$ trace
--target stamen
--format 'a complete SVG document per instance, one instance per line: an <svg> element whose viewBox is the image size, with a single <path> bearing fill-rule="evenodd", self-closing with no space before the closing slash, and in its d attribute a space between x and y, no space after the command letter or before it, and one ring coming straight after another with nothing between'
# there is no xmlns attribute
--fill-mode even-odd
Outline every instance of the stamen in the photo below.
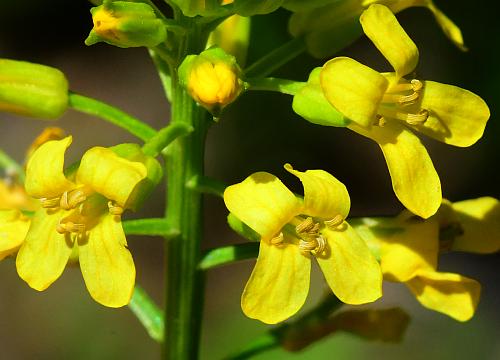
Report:
<svg viewBox="0 0 500 360"><path fill-rule="evenodd" d="M314 222L312 218L310 217L309 217L296 226L296 230L297 234L306 234L310 235L315 234L319 231L319 224Z"/></svg>
<svg viewBox="0 0 500 360"><path fill-rule="evenodd" d="M375 126L384 127L387 123L387 122L383 116L377 114L375 122L372 124Z"/></svg>
<svg viewBox="0 0 500 360"><path fill-rule="evenodd" d="M406 122L411 125L420 125L424 123L428 118L429 114L427 110L423 109L417 114L407 114L407 117Z"/></svg>
<svg viewBox="0 0 500 360"><path fill-rule="evenodd" d="M89 194L89 191L84 188L79 188L81 189L76 189L68 192L68 191L64 192L62 196L61 195L60 204L61 208L65 209L66 210L74 209L75 208L87 199L87 195Z"/></svg>
<svg viewBox="0 0 500 360"><path fill-rule="evenodd" d="M68 233L83 233L85 230L85 224L79 223L74 223L69 221L64 223L59 222L56 228L56 231L61 234Z"/></svg>
<svg viewBox="0 0 500 360"><path fill-rule="evenodd" d="M276 245L277 245L281 244L284 240L284 236L282 232L281 231L278 235L271 239L271 244Z"/></svg>
<svg viewBox="0 0 500 360"><path fill-rule="evenodd" d="M111 201L109 201L108 204L109 213L113 215L117 215L118 216L123 214L124 210L124 208L118 205Z"/></svg>
<svg viewBox="0 0 500 360"><path fill-rule="evenodd" d="M41 198L40 200L42 208L53 208L58 207L60 200L59 196L55 198Z"/></svg>
<svg viewBox="0 0 500 360"><path fill-rule="evenodd" d="M326 246L326 240L320 235L310 241L302 240L300 240L299 245L299 249L303 252L310 252L314 251L316 255L317 254L320 254L325 250Z"/></svg>
<svg viewBox="0 0 500 360"><path fill-rule="evenodd" d="M429 115L428 110L422 109L419 113L415 114L408 113L391 109L382 106L379 110L380 115L386 117L400 120L406 122L411 125L419 125L424 123L427 119Z"/></svg>
<svg viewBox="0 0 500 360"><path fill-rule="evenodd" d="M339 226L343 224L344 220L344 218L339 214L340 215L336 215L333 219L325 221L324 222L327 227L333 230L337 229Z"/></svg>
<svg viewBox="0 0 500 360"><path fill-rule="evenodd" d="M418 92L423 88L423 84L420 80L416 79L412 79L410 83L411 83L413 91Z"/></svg>

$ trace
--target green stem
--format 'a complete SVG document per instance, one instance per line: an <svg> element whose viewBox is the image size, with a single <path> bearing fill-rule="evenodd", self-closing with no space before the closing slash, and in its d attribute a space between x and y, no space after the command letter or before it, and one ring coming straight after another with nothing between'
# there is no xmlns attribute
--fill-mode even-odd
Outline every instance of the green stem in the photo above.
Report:
<svg viewBox="0 0 500 360"><path fill-rule="evenodd" d="M166 340L164 344L164 358L173 360L196 359L198 355L204 292L204 281L203 272L198 269L198 264L201 258L201 247L203 225L202 208L202 194L186 186L190 179L203 176L204 170L204 151L206 134L209 123L205 110L198 106L181 86L175 69L172 75L172 113L171 124L182 123L193 128L194 131L170 144L165 153L167 177L167 205L166 214L169 225L180 230L180 235L165 242L166 273L165 318ZM184 49L184 54L201 52L205 42L199 40L204 37L194 25L190 34L179 47ZM190 19L183 19L187 22L194 21Z"/></svg>
<svg viewBox="0 0 500 360"><path fill-rule="evenodd" d="M153 339L159 342L162 342L164 338L164 326L163 313L145 291L138 285L136 285L134 291L132 298L128 306L138 319L151 337Z"/></svg>
<svg viewBox="0 0 500 360"><path fill-rule="evenodd" d="M247 82L250 86L248 90L273 91L294 96L298 91L302 89L306 83L304 82L299 82L286 79L272 78L257 78L247 79Z"/></svg>
<svg viewBox="0 0 500 360"><path fill-rule="evenodd" d="M249 259L253 259L257 257L259 252L259 242L249 242L251 243L246 243L222 247L210 249L205 252L199 265L199 269L206 270L240 261Z"/></svg>
<svg viewBox="0 0 500 360"><path fill-rule="evenodd" d="M245 69L245 76L249 78L256 77L264 77L269 75L273 72L299 55L306 50L306 46L303 37L296 37L272 51Z"/></svg>
<svg viewBox="0 0 500 360"><path fill-rule="evenodd" d="M25 175L23 167L6 153L2 150L0 148L0 169L6 169L13 170L18 177L21 182L23 183L25 178Z"/></svg>
<svg viewBox="0 0 500 360"><path fill-rule="evenodd" d="M110 105L95 99L74 93L69 93L69 106L77 111L98 117L126 130L128 132L144 141L148 140L156 134L156 130L140 120L126 113L121 110Z"/></svg>
<svg viewBox="0 0 500 360"><path fill-rule="evenodd" d="M179 236L179 230L173 227L169 224L165 218L148 218L150 219L145 219L129 220L123 221L122 224L124 231L127 235L136 235L157 236L161 236L167 239L170 239Z"/></svg>
<svg viewBox="0 0 500 360"><path fill-rule="evenodd" d="M153 136L150 140L146 142L142 149L144 154L155 157L164 149L171 143L178 138L186 135L195 130L190 126L184 123L173 123L161 129L155 136Z"/></svg>
<svg viewBox="0 0 500 360"><path fill-rule="evenodd" d="M203 176L198 176L191 179L187 184L189 188L201 193L209 194L217 196L221 198L223 197L223 194L226 187L226 184L218 180L211 178Z"/></svg>

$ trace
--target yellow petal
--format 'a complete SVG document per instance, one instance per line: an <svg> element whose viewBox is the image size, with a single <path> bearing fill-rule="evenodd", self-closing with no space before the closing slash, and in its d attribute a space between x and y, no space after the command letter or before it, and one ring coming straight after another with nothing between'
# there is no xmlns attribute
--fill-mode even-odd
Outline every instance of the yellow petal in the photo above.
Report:
<svg viewBox="0 0 500 360"><path fill-rule="evenodd" d="M16 252L23 242L30 226L30 219L17 210L0 210L0 260L13 253Z"/></svg>
<svg viewBox="0 0 500 360"><path fill-rule="evenodd" d="M16 261L17 270L20 277L27 282L30 287L39 291L45 290L49 286L62 274L72 250L73 244L69 234L61 234L56 231L56 227L65 212L61 210L56 211L41 209L36 212L34 216L25 240L19 251Z"/></svg>
<svg viewBox="0 0 500 360"><path fill-rule="evenodd" d="M434 5L432 1L428 0L427 1L423 1L425 6L432 12L436 20L440 26L447 37L458 47L463 51L467 51L467 47L465 46L462 34L460 28L449 19L445 14Z"/></svg>
<svg viewBox="0 0 500 360"><path fill-rule="evenodd" d="M435 270L437 267L437 261L439 249L439 224L433 220L421 221L418 220L401 222L401 227L402 231L384 234L382 231L377 239L381 242L381 268L385 279L393 281L405 282L416 276L417 272L424 269L429 270Z"/></svg>
<svg viewBox="0 0 500 360"><path fill-rule="evenodd" d="M486 254L496 252L500 250L500 204L498 200L491 197L484 197L476 199L453 203L452 207L457 217L464 234L455 237L451 248L456 251L462 251Z"/></svg>
<svg viewBox="0 0 500 360"><path fill-rule="evenodd" d="M367 245L347 222L344 222L338 230L323 229L321 233L327 244L325 251L316 257L327 282L334 293L342 302L349 304L360 304L372 302L376 300L382 296L382 274L379 264L369 250Z"/></svg>
<svg viewBox="0 0 500 360"><path fill-rule="evenodd" d="M98 219L94 227L90 228L88 232L88 237L78 240L79 250L79 260L81 269L87 289L94 300L105 306L112 307L120 307L128 304L132 295L134 287L136 271L132 256L128 249L126 240L119 217L107 213Z"/></svg>
<svg viewBox="0 0 500 360"><path fill-rule="evenodd" d="M374 4L364 11L360 18L361 24L365 33L393 67L396 73L399 78L413 71L417 65L419 55L417 47L401 26L392 12L385 5Z"/></svg>
<svg viewBox="0 0 500 360"><path fill-rule="evenodd" d="M445 143L462 147L466 147L473 144L482 137L487 122L490 116L490 112L486 103L480 97L469 91L455 86L429 81L425 81L422 100L420 107L429 111L429 117L423 124L414 126L415 129L427 135Z"/></svg>
<svg viewBox="0 0 500 360"><path fill-rule="evenodd" d="M77 174L77 181L90 187L95 191L109 199L113 200L121 206L125 206L130 196L136 187L147 175L146 167L142 163L130 161L120 157L111 150L103 147L94 147L87 151L82 158Z"/></svg>
<svg viewBox="0 0 500 360"><path fill-rule="evenodd" d="M304 189L304 207L301 213L314 217L326 219L332 219L339 215L345 219L349 213L350 207L350 199L345 185L327 172L322 170L308 170L304 172L294 170L290 164L286 164L285 169L299 178L303 185Z"/></svg>
<svg viewBox="0 0 500 360"><path fill-rule="evenodd" d="M261 235L262 240L267 241L278 234L286 223L287 223L295 216L299 214L301 207L301 203L295 196L278 178L271 174L263 172L259 172L253 174L240 183L227 187L224 193L224 199L226 206L230 212L255 231Z"/></svg>
<svg viewBox="0 0 500 360"><path fill-rule="evenodd" d="M27 193L34 198L51 198L60 196L66 191L70 190L75 185L65 178L64 171L64 156L66 150L72 142L72 137L69 136L61 140L55 140L46 142L37 149L30 158L27 164L25 188Z"/></svg>
<svg viewBox="0 0 500 360"><path fill-rule="evenodd" d="M323 91L326 98L330 103L333 106L346 117L364 127L369 127L375 121L378 109L383 96L389 84L387 79L382 75L376 71L352 59L345 57L338 57L329 61L324 65L320 75L320 80Z"/></svg>
<svg viewBox="0 0 500 360"><path fill-rule="evenodd" d="M309 290L311 261L309 255L302 254L297 245L286 243L280 246L271 245L261 240L258 259L256 264L242 294L241 303L244 314L250 318L257 319L268 324L274 324L282 321L292 316L301 308L305 301Z"/></svg>
<svg viewBox="0 0 500 360"><path fill-rule="evenodd" d="M352 124L348 126L352 130L377 142L382 150L390 173L394 192L403 205L413 213L424 218L432 216L439 208L442 198L440 180L426 149L417 136L404 126L396 122L388 121L385 127L375 126L368 130L359 127Z"/></svg>
<svg viewBox="0 0 500 360"><path fill-rule="evenodd" d="M39 202L31 198L27 195L24 187L20 185L10 183L6 180L0 179L0 209L19 209L33 211L37 209Z"/></svg>
<svg viewBox="0 0 500 360"><path fill-rule="evenodd" d="M477 281L457 274L449 273L443 273L431 271L421 271L417 277L406 283L410 290L421 304L427 308L443 313L459 321L467 321L473 316L476 308L479 301L481 286Z"/></svg>

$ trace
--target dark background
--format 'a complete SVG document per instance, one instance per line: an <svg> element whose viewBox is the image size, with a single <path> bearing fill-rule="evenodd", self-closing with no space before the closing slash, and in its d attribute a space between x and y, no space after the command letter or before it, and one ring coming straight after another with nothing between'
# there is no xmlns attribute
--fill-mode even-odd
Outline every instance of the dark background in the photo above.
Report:
<svg viewBox="0 0 500 360"><path fill-rule="evenodd" d="M392 191L387 169L377 145L346 129L322 127L310 124L292 113L290 96L268 93L248 93L235 104L210 131L207 147L206 165L208 174L228 183L236 183L255 171L270 171L298 189L298 184L281 167L288 161L298 169L319 168L329 171L348 186L352 202L351 216L395 214L402 209ZM58 67L68 76L72 90L113 104L159 128L168 122L169 110L152 63L144 49L120 49L105 45L85 46L83 42L91 28L90 4L83 0L11 0L0 3L0 57L31 61ZM426 9L414 8L406 10L397 17L420 49L419 78L457 85L479 94L489 104L492 115L484 137L471 148L461 149L424 139L441 178L444 196L452 201L488 195L499 197L500 172L498 166L500 125L498 121L500 70L498 66L500 28L492 0L440 2L436 4L461 27L470 52L462 53L449 42ZM151 340L127 308L115 310L104 308L90 299L78 268L68 268L62 277L45 292L35 292L17 277L13 260L0 262L0 348L4 359L115 359L159 358L160 347ZM440 270L460 273L479 280L483 285L482 299L475 318L463 324L421 307L402 284L384 284L385 295L379 306L402 306L413 318L403 342L397 345L367 342L346 334L335 335L295 356L278 349L257 359L313 359L324 358L347 359L384 358L393 359L500 359L500 316L498 255L449 254L442 257ZM254 264L247 262L211 271L208 278L202 349L202 359L218 359L242 346L269 327L244 317L239 307L239 297ZM46 126L56 124L75 137L67 159L75 160L88 148L96 145L107 146L135 139L123 131L97 119L69 110L59 122L47 122L0 114L0 146L21 162L32 139ZM129 237L129 244L136 262L138 281L158 302L162 301L163 263L160 239ZM286 23L289 12L280 11L270 16L255 17L249 63L287 40ZM205 247L228 244L243 240L227 229L225 222L226 210L219 199L206 197ZM341 52L381 71L389 71L389 66L365 37ZM274 74L303 81L311 69L323 63L304 54ZM161 216L164 192L160 189L151 202L135 216ZM322 276L316 271L306 307L313 306L324 288Z"/></svg>

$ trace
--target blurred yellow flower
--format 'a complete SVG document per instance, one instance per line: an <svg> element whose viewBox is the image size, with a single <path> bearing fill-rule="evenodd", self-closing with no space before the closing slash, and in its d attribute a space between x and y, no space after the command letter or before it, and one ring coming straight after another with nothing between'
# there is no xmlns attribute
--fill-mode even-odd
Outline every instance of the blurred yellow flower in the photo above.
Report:
<svg viewBox="0 0 500 360"><path fill-rule="evenodd" d="M242 182L228 187L224 194L224 200L228 210L261 236L259 256L257 262L243 293L241 303L244 313L249 317L271 324L280 322L295 314L303 306L309 290L311 263L311 255L315 257L331 289L341 301L351 304L360 304L374 301L381 296L381 284L382 278L379 265L363 241L345 220L351 207L348 193L344 185L327 172L320 170L297 171L287 164L285 169L300 179L304 188L304 199L299 199L274 175L263 172L254 173Z"/></svg>
<svg viewBox="0 0 500 360"><path fill-rule="evenodd" d="M400 25L391 11L386 6L374 4L364 11L360 19L364 32L385 57L394 69L394 73L380 73L347 57L334 58L325 64L321 72L321 84L325 97L339 112L352 121L349 125L350 129L377 142L381 148L387 163L395 192L400 201L412 212L424 218L432 216L440 206L442 198L440 180L426 149L410 128L448 144L463 147L472 145L482 136L490 113L487 105L480 97L466 90L454 86L416 79L408 80L402 77L414 71L418 61L418 49Z"/></svg>
<svg viewBox="0 0 500 360"><path fill-rule="evenodd" d="M35 151L28 161L25 186L28 195L40 200L41 207L33 216L31 225L17 256L16 262L18 273L32 288L42 291L52 284L62 273L70 256L76 246L81 270L89 293L97 302L110 307L118 307L126 305L132 296L135 280L135 268L121 224L121 214L128 206L127 202L136 187L147 175L146 167L141 162L133 162L120 157L110 149L95 147L87 151L82 158L78 170L66 176L64 172L64 155L72 140L70 136L60 140L47 141Z"/></svg>

